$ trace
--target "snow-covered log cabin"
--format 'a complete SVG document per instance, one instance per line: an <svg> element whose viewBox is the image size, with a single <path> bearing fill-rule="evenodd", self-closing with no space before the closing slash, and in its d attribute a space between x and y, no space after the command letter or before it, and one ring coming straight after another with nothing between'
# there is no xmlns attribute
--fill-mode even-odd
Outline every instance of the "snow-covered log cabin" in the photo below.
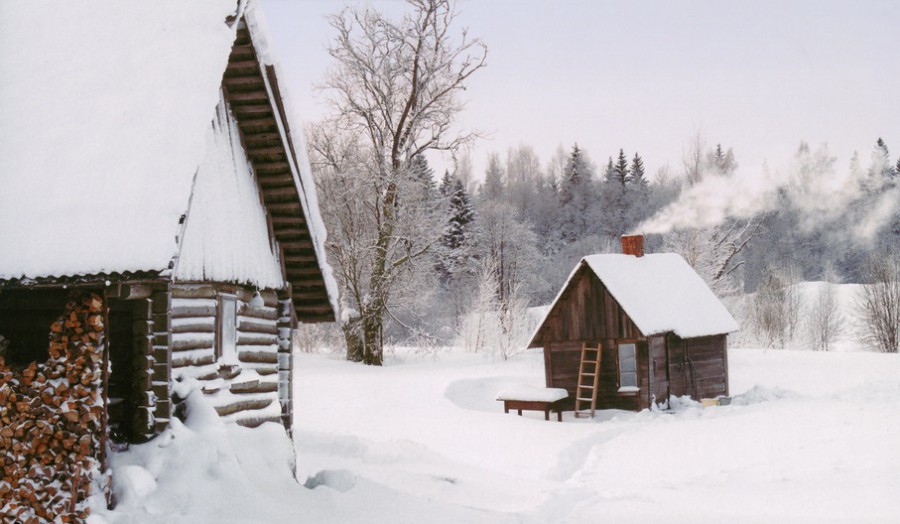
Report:
<svg viewBox="0 0 900 524"><path fill-rule="evenodd" d="M47 359L47 333L72 290L87 290L103 296L109 319L106 332L111 373L105 378L111 436L124 441L144 441L163 429L174 414L172 387L181 378L197 379L221 416L250 427L271 420L291 424L291 337L297 322L329 322L335 319L334 282L324 257L324 232L300 128L292 119L266 39L265 25L252 3L232 0L202 0L189 2L17 3L0 9L0 313L0 327L7 365L20 366Z"/></svg>
<svg viewBox="0 0 900 524"><path fill-rule="evenodd" d="M637 235L622 237L623 253L585 256L573 271L533 336L529 347L543 347L547 387L567 389L571 399L583 398L582 405L594 403L598 409L640 410L668 400L670 395L689 395L695 399L728 395L727 334L738 330L737 323L696 272L677 254L643 254L643 237ZM594 369L599 345L599 373Z"/></svg>

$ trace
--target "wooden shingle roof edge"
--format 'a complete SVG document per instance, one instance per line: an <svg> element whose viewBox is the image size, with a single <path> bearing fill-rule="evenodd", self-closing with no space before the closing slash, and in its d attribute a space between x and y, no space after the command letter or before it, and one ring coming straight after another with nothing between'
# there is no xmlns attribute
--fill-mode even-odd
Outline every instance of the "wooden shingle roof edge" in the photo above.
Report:
<svg viewBox="0 0 900 524"><path fill-rule="evenodd" d="M222 87L241 132L243 144L258 181L263 202L270 224L270 231L281 247L278 255L291 290L291 296L298 320L302 322L333 322L336 317L334 286L320 242L317 236L326 232L313 230L321 221L320 217L310 215L318 210L310 204L310 199L315 197L315 188L306 188L300 170L310 168L299 161L274 66L265 62L256 48L253 25L242 18L237 27L236 39L223 76Z"/></svg>

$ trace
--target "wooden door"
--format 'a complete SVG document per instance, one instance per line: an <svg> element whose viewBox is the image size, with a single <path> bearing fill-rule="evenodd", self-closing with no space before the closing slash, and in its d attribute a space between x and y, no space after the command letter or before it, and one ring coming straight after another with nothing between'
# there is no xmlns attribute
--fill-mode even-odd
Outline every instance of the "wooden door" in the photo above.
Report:
<svg viewBox="0 0 900 524"><path fill-rule="evenodd" d="M664 336L655 336L649 338L648 342L649 350L649 364L650 386L651 402L655 396L656 404L667 402L670 394L668 369L669 369L668 357L666 349L666 341Z"/></svg>

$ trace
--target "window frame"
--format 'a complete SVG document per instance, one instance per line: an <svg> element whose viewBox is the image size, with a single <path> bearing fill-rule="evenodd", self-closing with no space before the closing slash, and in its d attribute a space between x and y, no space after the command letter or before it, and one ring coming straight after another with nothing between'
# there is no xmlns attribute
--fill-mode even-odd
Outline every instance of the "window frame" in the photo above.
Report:
<svg viewBox="0 0 900 524"><path fill-rule="evenodd" d="M619 339L615 341L616 349L617 394L636 395L640 392L640 384L638 370L638 341L635 339ZM624 345L629 345L633 346L633 351L634 371L622 371L621 347ZM622 381L623 373L633 373L634 377L634 386L623 386ZM622 390L626 388L636 388L633 390Z"/></svg>
<svg viewBox="0 0 900 524"><path fill-rule="evenodd" d="M238 303L238 298L236 294L226 293L219 293L217 299L218 301L216 315L216 360L231 357L229 360L237 361ZM233 304L234 314L232 323L233 329L226 335L227 324L226 319L226 307L231 307ZM226 346L226 339L232 343Z"/></svg>

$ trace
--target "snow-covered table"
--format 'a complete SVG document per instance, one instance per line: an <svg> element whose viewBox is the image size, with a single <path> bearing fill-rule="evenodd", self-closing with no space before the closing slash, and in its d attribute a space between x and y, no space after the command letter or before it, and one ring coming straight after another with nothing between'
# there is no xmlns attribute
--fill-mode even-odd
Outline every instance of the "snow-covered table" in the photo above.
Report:
<svg viewBox="0 0 900 524"><path fill-rule="evenodd" d="M504 412L508 414L510 409L516 409L520 417L523 410L545 411L545 420L549 420L549 413L554 410L557 414L557 418L561 423L563 402L568 397L568 393L565 389L557 388L541 388L530 386L519 386L499 391L497 400L504 402Z"/></svg>

